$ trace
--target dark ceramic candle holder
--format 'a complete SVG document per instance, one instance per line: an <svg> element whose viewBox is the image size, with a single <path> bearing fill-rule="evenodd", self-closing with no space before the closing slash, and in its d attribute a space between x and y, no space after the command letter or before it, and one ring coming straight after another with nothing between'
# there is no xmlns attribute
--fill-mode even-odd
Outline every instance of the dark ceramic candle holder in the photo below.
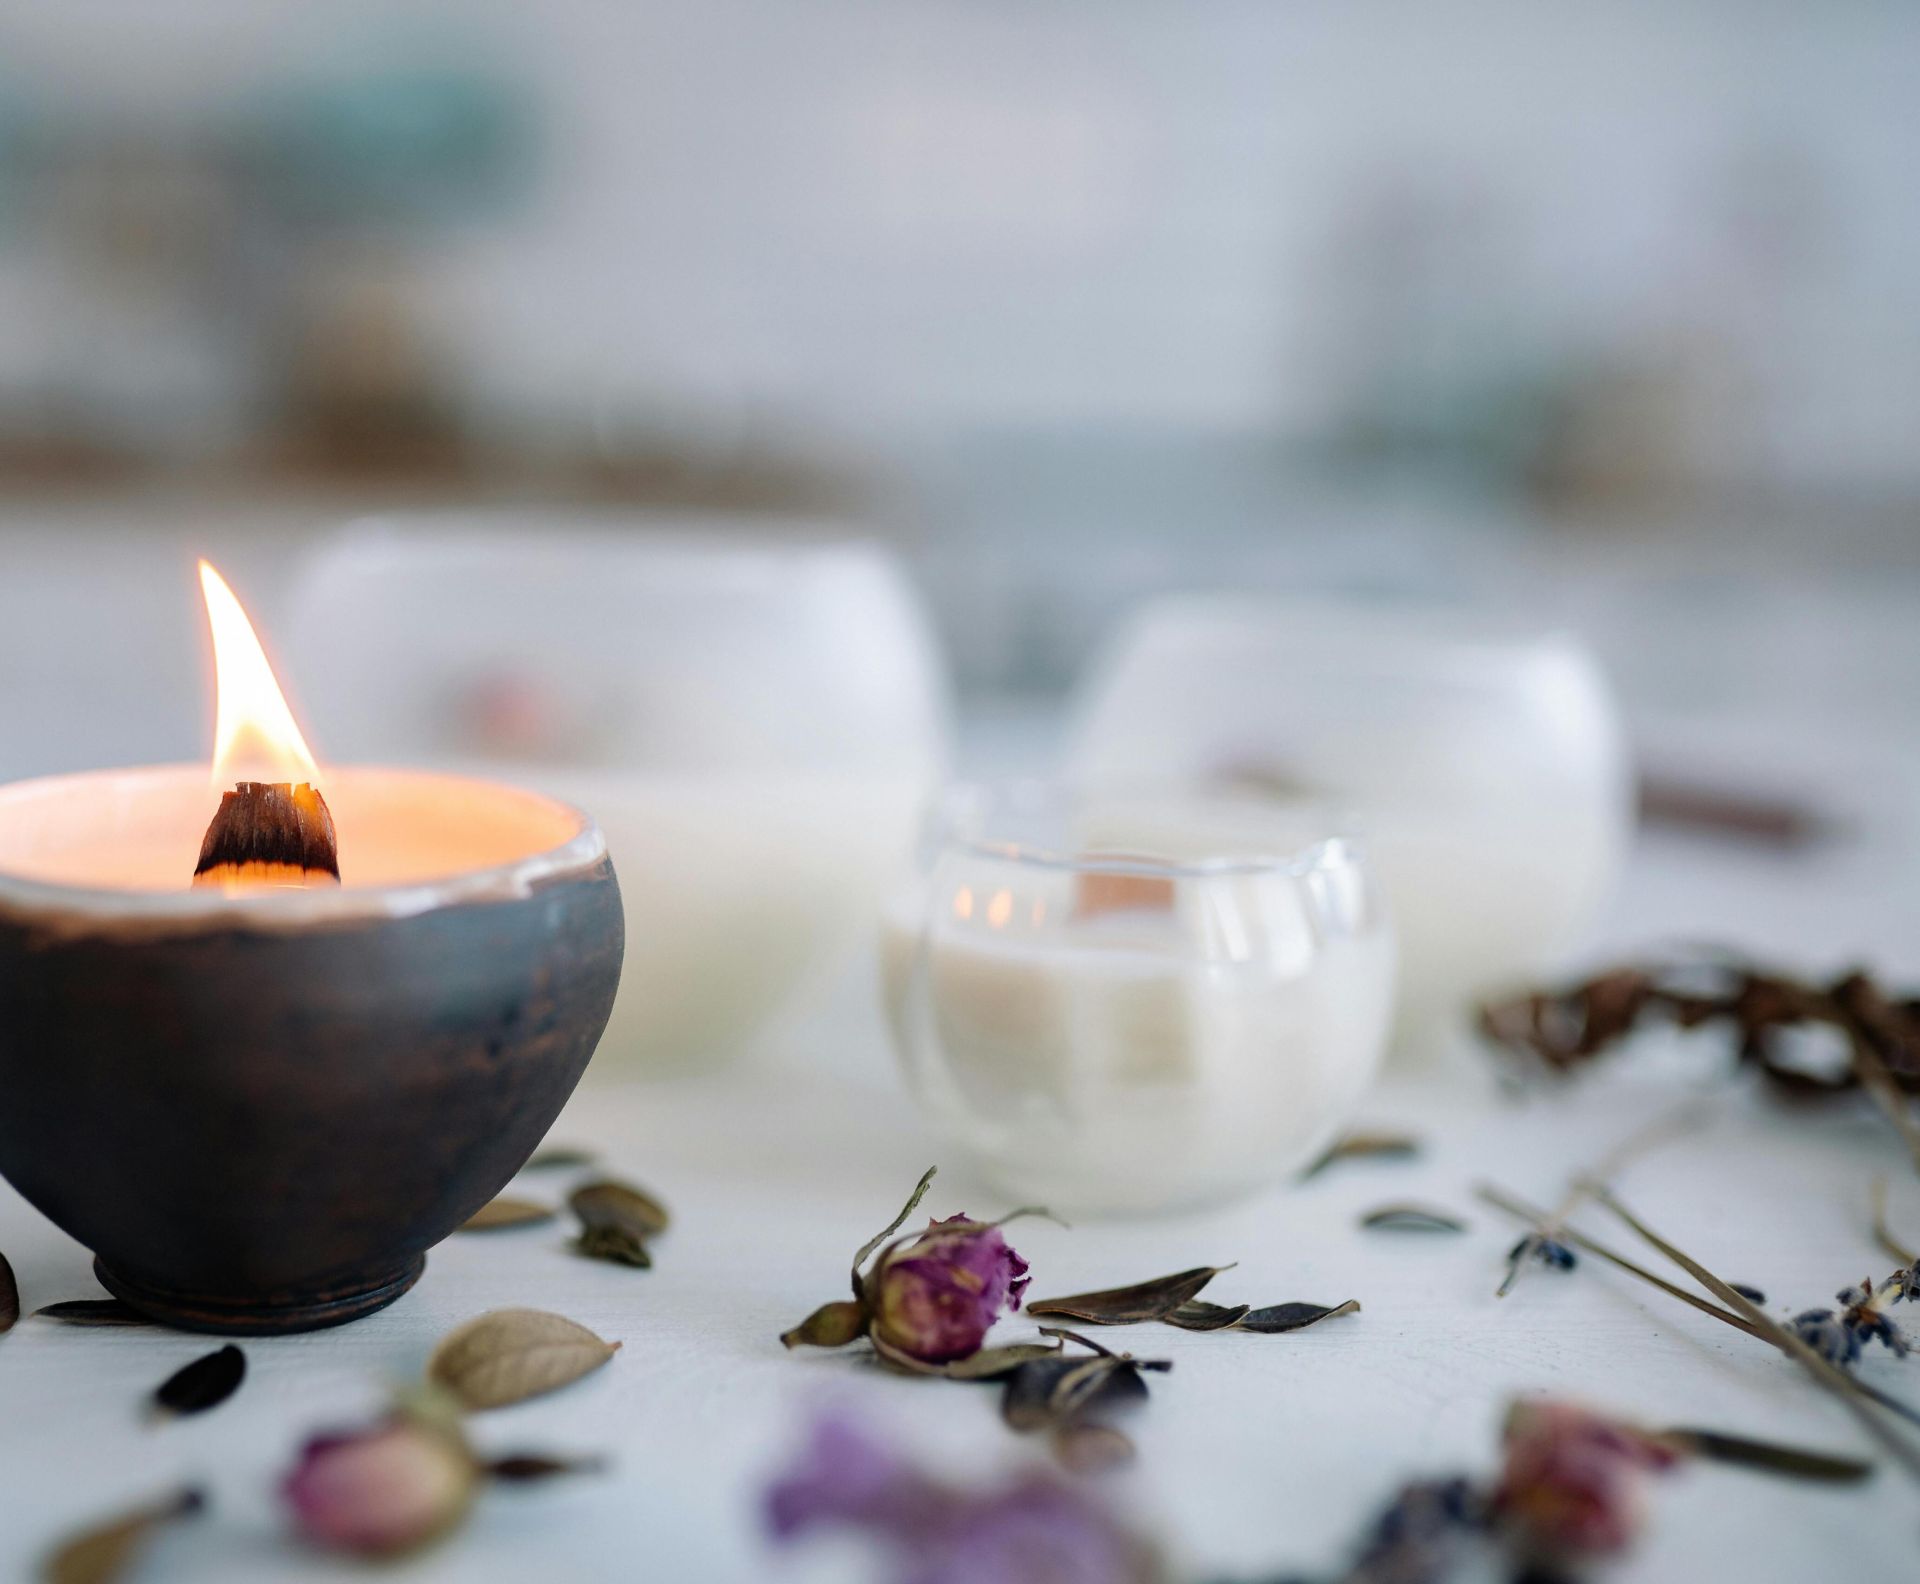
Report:
<svg viewBox="0 0 1920 1584"><path fill-rule="evenodd" d="M194 1330L269 1334L340 1324L390 1304L419 1278L427 1250L489 1200L529 1157L574 1088L604 1027L618 980L624 938L617 885L600 831L583 815L542 797L460 778L372 770L333 771L324 786L340 833L342 888L227 894L187 889L201 830L216 800L201 768L98 772L0 787L0 1173L55 1223L93 1250L99 1279L116 1295L161 1322Z"/></svg>

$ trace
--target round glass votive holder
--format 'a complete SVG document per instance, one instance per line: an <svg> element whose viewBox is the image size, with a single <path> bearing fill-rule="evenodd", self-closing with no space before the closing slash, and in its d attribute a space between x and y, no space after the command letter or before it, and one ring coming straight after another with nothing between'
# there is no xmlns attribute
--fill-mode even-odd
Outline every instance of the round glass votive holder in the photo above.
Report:
<svg viewBox="0 0 1920 1584"><path fill-rule="evenodd" d="M1394 937L1362 844L1322 811L1200 798L1127 798L1032 786L956 789L932 819L915 880L882 927L882 980L893 1040L911 1090L938 1127L1005 1189L1066 1214L1142 1214L1219 1200L1280 1180L1310 1160L1350 1116L1380 1061L1392 1010Z"/></svg>
<svg viewBox="0 0 1920 1584"><path fill-rule="evenodd" d="M1476 999L1547 970L1598 914L1623 865L1632 827L1632 777L1620 714L1597 658L1577 637L1518 618L1406 603L1224 595L1172 597L1148 604L1121 629L1079 693L1069 766L1074 777L1133 785L1148 777L1166 785L1336 801L1365 821L1369 850L1391 902L1401 949L1397 1042L1410 1049L1442 1046Z"/></svg>

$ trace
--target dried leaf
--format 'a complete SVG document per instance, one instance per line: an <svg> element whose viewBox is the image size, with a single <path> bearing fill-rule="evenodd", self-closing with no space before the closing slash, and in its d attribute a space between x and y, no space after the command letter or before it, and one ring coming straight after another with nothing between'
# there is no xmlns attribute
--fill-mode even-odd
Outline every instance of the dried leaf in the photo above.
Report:
<svg viewBox="0 0 1920 1584"><path fill-rule="evenodd" d="M1326 1320L1358 1312L1361 1306L1357 1300L1349 1300L1331 1307L1304 1302L1285 1303L1254 1310L1238 1323L1237 1329L1260 1334L1280 1334L1299 1330Z"/></svg>
<svg viewBox="0 0 1920 1584"><path fill-rule="evenodd" d="M981 1349L965 1358L939 1363L923 1361L894 1347L876 1334L870 1338L875 1351L884 1362L906 1373L937 1376L961 1382L982 1382L1001 1379L1029 1362L1056 1357L1062 1352L1058 1344L1031 1343Z"/></svg>
<svg viewBox="0 0 1920 1584"><path fill-rule="evenodd" d="M883 1230L868 1240L855 1255L852 1265L853 1289L856 1297L861 1296L860 1272L868 1257L900 1227L924 1197L937 1173L937 1166L931 1166L921 1177L903 1208Z"/></svg>
<svg viewBox="0 0 1920 1584"><path fill-rule="evenodd" d="M165 1499L111 1518L68 1539L49 1555L42 1568L44 1584L110 1584L126 1575L155 1534L164 1527L201 1511L206 1502L202 1492L188 1487Z"/></svg>
<svg viewBox="0 0 1920 1584"><path fill-rule="evenodd" d="M1198 1331L1210 1331L1230 1328L1236 1325L1252 1311L1252 1305L1218 1305L1205 1300L1191 1300L1162 1318L1167 1323L1183 1329Z"/></svg>
<svg viewBox="0 0 1920 1584"><path fill-rule="evenodd" d="M1799 1479L1827 1483L1855 1483L1869 1478L1875 1470L1872 1462L1802 1449L1708 1430L1681 1428L1662 1432L1663 1438L1680 1444L1687 1452L1710 1460Z"/></svg>
<svg viewBox="0 0 1920 1584"><path fill-rule="evenodd" d="M1089 1358L1053 1358L1027 1363L1008 1376L1002 1403L1002 1414L1009 1426L1022 1432L1048 1428L1079 1416L1099 1416L1137 1404L1148 1396L1146 1387L1132 1361L1115 1355Z"/></svg>
<svg viewBox="0 0 1920 1584"><path fill-rule="evenodd" d="M1409 1159L1419 1155L1421 1144L1417 1136L1385 1132L1355 1132L1340 1137L1300 1174L1302 1182L1313 1177L1335 1162L1350 1159Z"/></svg>
<svg viewBox="0 0 1920 1584"><path fill-rule="evenodd" d="M584 1257L649 1270L653 1262L647 1246L629 1231L621 1228L604 1226L584 1229L574 1243L575 1251Z"/></svg>
<svg viewBox="0 0 1920 1584"><path fill-rule="evenodd" d="M246 1358L240 1347L229 1344L182 1367L156 1388L152 1400L154 1409L163 1415L184 1416L203 1412L221 1404L239 1388L246 1375Z"/></svg>
<svg viewBox="0 0 1920 1584"><path fill-rule="evenodd" d="M521 1171L536 1171L556 1169L577 1169L593 1164L597 1159L596 1153L584 1147L561 1145L551 1145L540 1148L522 1166Z"/></svg>
<svg viewBox="0 0 1920 1584"><path fill-rule="evenodd" d="M0 1335L9 1331L20 1318L20 1310L17 1284L11 1267L4 1255L0 1255Z"/></svg>
<svg viewBox="0 0 1920 1584"><path fill-rule="evenodd" d="M1030 1317L1058 1316L1101 1325L1128 1325L1161 1319L1195 1297L1214 1277L1230 1267L1199 1267L1129 1286L1031 1302L1026 1306Z"/></svg>
<svg viewBox="0 0 1920 1584"><path fill-rule="evenodd" d="M435 1349L426 1371L430 1382L447 1390L469 1411L509 1405L558 1389L605 1364L622 1344L606 1342L583 1326L560 1315L534 1309L512 1308L489 1312L454 1329Z"/></svg>
<svg viewBox="0 0 1920 1584"><path fill-rule="evenodd" d="M483 1462L481 1471L492 1479L514 1483L532 1483L558 1476L602 1472L608 1464L604 1457L593 1455L571 1458L564 1458L538 1454L510 1454Z"/></svg>
<svg viewBox="0 0 1920 1584"><path fill-rule="evenodd" d="M149 1326L155 1324L149 1317L117 1298L64 1301L45 1306L35 1311L33 1316L75 1326L101 1327L116 1326Z"/></svg>
<svg viewBox="0 0 1920 1584"><path fill-rule="evenodd" d="M1382 1205L1363 1215L1360 1224L1367 1229L1431 1233L1456 1233L1467 1231L1467 1223L1444 1210L1412 1202Z"/></svg>
<svg viewBox="0 0 1920 1584"><path fill-rule="evenodd" d="M780 1340L788 1350L800 1345L834 1348L850 1344L865 1332L868 1318L865 1306L856 1301L842 1300L823 1305L798 1326L782 1334Z"/></svg>
<svg viewBox="0 0 1920 1584"><path fill-rule="evenodd" d="M551 1207L526 1199L502 1195L484 1205L456 1229L465 1232L500 1230L544 1223L555 1219L556 1213Z"/></svg>
<svg viewBox="0 0 1920 1584"><path fill-rule="evenodd" d="M625 1228L641 1239L659 1235L668 1229L671 1217L656 1198L633 1185L611 1179L598 1179L575 1190L569 1197L569 1205L586 1227L611 1226Z"/></svg>
<svg viewBox="0 0 1920 1584"><path fill-rule="evenodd" d="M569 1204L583 1226L575 1248L586 1257L650 1269L652 1261L646 1242L669 1226L668 1214L655 1198L634 1186L606 1178L582 1186L569 1197Z"/></svg>

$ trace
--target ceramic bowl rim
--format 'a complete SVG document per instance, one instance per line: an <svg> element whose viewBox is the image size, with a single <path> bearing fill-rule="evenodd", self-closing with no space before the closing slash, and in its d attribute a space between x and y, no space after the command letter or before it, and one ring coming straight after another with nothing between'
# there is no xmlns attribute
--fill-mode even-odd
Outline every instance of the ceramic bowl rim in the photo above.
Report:
<svg viewBox="0 0 1920 1584"><path fill-rule="evenodd" d="M354 773L383 773L485 787L491 794L506 792L566 815L574 833L558 845L502 863L443 876L382 886L352 886L233 894L184 886L177 892L74 885L29 877L0 869L0 914L24 918L55 933L88 932L104 925L123 924L137 931L230 928L283 932L412 917L456 906L522 900L548 884L584 875L607 858L607 841L596 820L574 805L519 785L433 770L387 765L352 765ZM98 769L28 778L0 785L0 797L64 782L86 782L145 775L207 774L204 766L171 764Z"/></svg>

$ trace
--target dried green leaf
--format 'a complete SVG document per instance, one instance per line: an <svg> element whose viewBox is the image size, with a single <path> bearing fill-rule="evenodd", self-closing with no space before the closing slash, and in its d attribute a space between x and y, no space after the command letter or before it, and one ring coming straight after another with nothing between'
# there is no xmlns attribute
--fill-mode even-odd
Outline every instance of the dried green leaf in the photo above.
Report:
<svg viewBox="0 0 1920 1584"><path fill-rule="evenodd" d="M533 1483L560 1476L601 1472L607 1467L607 1459L596 1455L568 1458L537 1454L510 1454L485 1461L481 1466L481 1472L491 1479L513 1483Z"/></svg>
<svg viewBox="0 0 1920 1584"><path fill-rule="evenodd" d="M555 1219L556 1213L552 1208L534 1201L503 1194L484 1205L456 1229L462 1232L492 1231L546 1223Z"/></svg>
<svg viewBox="0 0 1920 1584"><path fill-rule="evenodd" d="M1095 1421L1074 1421L1054 1427L1051 1438L1053 1453L1062 1466L1077 1474L1091 1474L1105 1472L1131 1463L1137 1455L1133 1442L1124 1432L1111 1425Z"/></svg>
<svg viewBox="0 0 1920 1584"><path fill-rule="evenodd" d="M653 1262L646 1244L628 1230L609 1226L586 1228L575 1241L574 1250L584 1257L649 1270Z"/></svg>
<svg viewBox="0 0 1920 1584"><path fill-rule="evenodd" d="M1313 1177L1335 1162L1352 1159L1409 1159L1417 1156L1421 1148L1420 1140L1413 1135L1384 1132L1353 1132L1338 1138L1300 1174L1303 1181Z"/></svg>
<svg viewBox="0 0 1920 1584"><path fill-rule="evenodd" d="M1031 1302L1026 1307L1032 1317L1058 1316L1101 1325L1128 1325L1161 1319L1195 1297L1214 1277L1230 1267L1199 1267L1129 1286Z"/></svg>
<svg viewBox="0 0 1920 1584"><path fill-rule="evenodd" d="M46 1319L69 1325L91 1327L118 1327L149 1326L155 1324L149 1317L117 1298L64 1301L45 1306L35 1311L32 1317Z"/></svg>
<svg viewBox="0 0 1920 1584"><path fill-rule="evenodd" d="M670 1218L664 1206L653 1196L633 1185L613 1179L598 1179L576 1189L569 1197L569 1204L585 1227L618 1227L643 1240L661 1234L668 1229Z"/></svg>
<svg viewBox="0 0 1920 1584"><path fill-rule="evenodd" d="M666 1211L651 1195L626 1183L605 1179L583 1185L570 1196L569 1204L583 1226L575 1248L586 1257L645 1269L653 1265L647 1240L665 1230L670 1220Z"/></svg>
<svg viewBox="0 0 1920 1584"><path fill-rule="evenodd" d="M1325 1320L1358 1312L1361 1306L1357 1300L1349 1300L1332 1307L1303 1302L1287 1303L1255 1309L1239 1322L1237 1329L1260 1334L1279 1334L1299 1330Z"/></svg>
<svg viewBox="0 0 1920 1584"><path fill-rule="evenodd" d="M900 1227L924 1197L937 1173L937 1166L930 1166L922 1176L902 1209L882 1231L871 1238L856 1253L852 1265L853 1288L856 1298L861 1296L861 1269L868 1257Z"/></svg>
<svg viewBox="0 0 1920 1584"><path fill-rule="evenodd" d="M866 1308L858 1301L842 1300L823 1305L798 1326L782 1334L780 1340L787 1349L802 1345L832 1348L844 1346L859 1338L866 1330L868 1318Z"/></svg>
<svg viewBox="0 0 1920 1584"><path fill-rule="evenodd" d="M577 1169L593 1164L597 1159L596 1153L584 1147L561 1145L551 1145L540 1148L522 1166L521 1171L537 1171L555 1169Z"/></svg>
<svg viewBox="0 0 1920 1584"><path fill-rule="evenodd" d="M12 1268L4 1255L0 1255L0 1335L9 1331L20 1318L20 1309L17 1285Z"/></svg>
<svg viewBox="0 0 1920 1584"><path fill-rule="evenodd" d="M1821 1483L1855 1483L1871 1477L1875 1466L1867 1461L1751 1439L1720 1432L1690 1428L1678 1428L1662 1432L1662 1438L1675 1443L1696 1456L1744 1468Z"/></svg>
<svg viewBox="0 0 1920 1584"><path fill-rule="evenodd" d="M153 1393L152 1406L160 1415L183 1416L204 1412L222 1403L240 1387L246 1375L246 1358L240 1347L230 1344L192 1361L171 1375Z"/></svg>
<svg viewBox="0 0 1920 1584"><path fill-rule="evenodd" d="M1412 1202L1398 1202L1377 1207L1362 1216L1360 1224L1366 1229L1433 1233L1455 1233L1467 1231L1467 1223L1443 1209Z"/></svg>
<svg viewBox="0 0 1920 1584"><path fill-rule="evenodd" d="M1183 1304L1162 1318L1167 1323L1183 1329L1198 1331L1210 1331L1230 1328L1236 1325L1251 1312L1252 1305L1221 1305L1198 1299Z"/></svg>
<svg viewBox="0 0 1920 1584"><path fill-rule="evenodd" d="M1076 1420L1097 1421L1143 1402L1149 1394L1136 1361L1120 1355L1101 1355L1089 1358L1051 1358L1025 1364L1009 1374L1002 1400L1002 1415L1009 1427L1023 1432L1050 1428Z"/></svg>
<svg viewBox="0 0 1920 1584"><path fill-rule="evenodd" d="M116 1516L68 1538L46 1558L40 1574L46 1584L110 1584L126 1575L156 1533L164 1527L201 1511L206 1503L202 1492L187 1487L164 1499Z"/></svg>
<svg viewBox="0 0 1920 1584"><path fill-rule="evenodd" d="M427 1369L429 1381L451 1393L466 1409L477 1410L513 1404L557 1389L604 1365L622 1344L606 1342L588 1329L561 1315L533 1309L513 1308L489 1312L456 1328L435 1348Z"/></svg>

